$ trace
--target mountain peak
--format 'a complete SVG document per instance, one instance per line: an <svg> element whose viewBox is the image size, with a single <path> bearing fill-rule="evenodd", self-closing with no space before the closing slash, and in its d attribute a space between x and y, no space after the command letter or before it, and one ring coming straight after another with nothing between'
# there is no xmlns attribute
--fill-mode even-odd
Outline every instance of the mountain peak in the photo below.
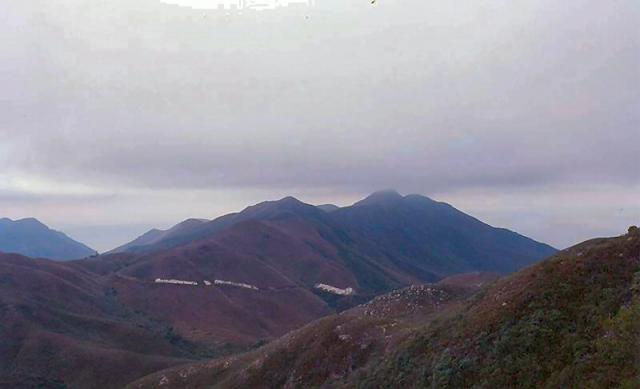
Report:
<svg viewBox="0 0 640 389"><path fill-rule="evenodd" d="M292 196L288 196L281 199L272 201L268 201L261 203L257 204L256 207L259 207L285 209L291 207L297 207L303 205L307 205L296 198Z"/></svg>
<svg viewBox="0 0 640 389"><path fill-rule="evenodd" d="M49 230L49 228L44 224L37 219L32 217L14 220L9 218L0 218L0 225L11 226L21 228L35 229L42 230Z"/></svg>
<svg viewBox="0 0 640 389"><path fill-rule="evenodd" d="M296 198L292 196L288 196L274 202L277 204L297 204L295 205L301 204L305 204Z"/></svg>
<svg viewBox="0 0 640 389"><path fill-rule="evenodd" d="M183 228L187 228L200 225L209 221L208 219L192 218L188 218L170 228L166 231L174 231Z"/></svg>
<svg viewBox="0 0 640 389"><path fill-rule="evenodd" d="M375 204L395 202L401 201L404 197L396 191L391 189L388 189L375 192L363 199L355 203L354 206L370 205Z"/></svg>
<svg viewBox="0 0 640 389"><path fill-rule="evenodd" d="M310 208L314 209L314 207L308 204L304 203L292 196L288 196L278 200L262 202L252 206L248 207L240 213L240 214L243 219L252 218L258 218L269 217L284 212L290 212L297 213L301 211L304 211Z"/></svg>
<svg viewBox="0 0 640 389"><path fill-rule="evenodd" d="M49 229L48 227L37 219L32 217L28 218L26 218L18 220L17 219L14 223L23 225L36 228L44 228Z"/></svg>
<svg viewBox="0 0 640 389"><path fill-rule="evenodd" d="M323 204L321 205L317 205L316 208L328 213L328 212L332 212L337 210L341 208L334 204Z"/></svg>
<svg viewBox="0 0 640 389"><path fill-rule="evenodd" d="M0 220L2 227L0 231L0 251L8 253L14 253L36 258L44 258L60 260L67 260L84 258L94 254L96 251L83 244L73 240L61 232L53 230L35 218L26 218L14 221L10 219L5 218Z"/></svg>

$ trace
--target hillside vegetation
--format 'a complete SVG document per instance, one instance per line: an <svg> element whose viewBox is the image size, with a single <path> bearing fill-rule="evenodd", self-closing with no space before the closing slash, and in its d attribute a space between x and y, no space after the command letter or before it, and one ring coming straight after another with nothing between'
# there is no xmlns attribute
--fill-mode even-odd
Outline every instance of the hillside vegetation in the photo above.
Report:
<svg viewBox="0 0 640 389"><path fill-rule="evenodd" d="M320 318L343 311L400 288L437 281L454 274L473 272L509 273L557 252L553 248L508 230L492 227L445 204L417 195L403 196L394 192L380 192L350 206L328 212L290 197L251 206L241 212L212 220L190 219L166 231L153 231L113 253L65 263L0 254L0 382L11 386L31 380L77 387L117 388L156 371L178 365L211 359L257 348ZM425 298L426 307L436 307L427 316L442 316L469 295L455 283L412 290ZM397 330L413 328L428 319L405 319L403 304L393 306L380 346L387 347L385 337ZM356 309L341 317L369 334L366 339L380 339L374 314L361 321ZM372 345L362 362L372 360L378 349ZM413 292L403 297L419 313L424 311L410 300ZM389 338L398 343L408 331L403 330ZM402 316L402 327L393 323L395 314ZM344 339L358 339L357 334L342 334ZM302 365L300 370L314 374L314 370Z"/></svg>
<svg viewBox="0 0 640 389"><path fill-rule="evenodd" d="M366 305L315 322L260 349L242 356L189 365L155 374L129 385L134 388L153 387L161 383L167 387L255 387L259 388L296 387L396 388L401 387L462 388L550 387L587 388L636 388L640 386L640 232L633 226L627 234L616 238L590 240L563 251L545 261L483 287L482 283L466 278L466 288L449 282L410 288L379 297Z"/></svg>

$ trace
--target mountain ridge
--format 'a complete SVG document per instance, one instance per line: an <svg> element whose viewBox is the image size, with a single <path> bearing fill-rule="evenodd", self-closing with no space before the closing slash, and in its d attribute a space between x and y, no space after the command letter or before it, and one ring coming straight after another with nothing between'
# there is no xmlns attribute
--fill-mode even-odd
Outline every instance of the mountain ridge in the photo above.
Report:
<svg viewBox="0 0 640 389"><path fill-rule="evenodd" d="M62 232L51 229L35 218L27 218L15 220L3 217L0 221L0 252L21 254L26 256L38 258L44 258L56 260L73 260L88 257L97 253L96 251L85 245L69 237Z"/></svg>
<svg viewBox="0 0 640 389"><path fill-rule="evenodd" d="M511 234L487 225L444 204L422 197L397 195L391 199L327 212L291 197L260 203L210 221L191 219L172 227L174 234L153 244L151 249L139 248L63 263L23 258L19 267L0 255L0 288L10 288L0 293L0 323L7 323L5 328L26 328L17 342L0 324L0 383L9 357L20 344L33 345L17 363L24 379L60 380L70 386L120 387L156 369L252 349L333 313L344 312L394 290L427 282L434 283L453 274L469 271L507 273L514 267L526 266L556 250L524 237L515 239ZM94 376L85 376L74 370L51 370L48 356L61 354L76 358L84 353L89 361L106 359ZM104 379L121 367L118 355L125 355L135 368L106 386ZM460 284L469 279L483 281L474 274L443 286L453 297L461 295ZM114 358L106 358L101 344L108 345ZM166 233L159 230L146 237L151 241ZM20 291L19 300L10 298L15 289ZM19 278L23 280L18 289L11 282ZM155 338L160 342L152 347L146 343ZM436 303L432 296L425 296L427 302ZM415 289L428 294L428 287ZM68 288L77 283L80 288Z"/></svg>
<svg viewBox="0 0 640 389"><path fill-rule="evenodd" d="M165 242L168 244L161 244L159 248L165 249L179 245L189 243L221 230L235 223L252 218L259 218L266 219L277 214L282 214L287 212L295 214L297 212L321 218L319 210L327 214L329 218L336 219L340 213L347 213L363 206L367 208L378 207L392 207L400 204L407 205L412 205L418 208L426 206L449 209L453 212L492 228L529 239L508 229L494 227L482 222L477 219L458 210L446 203L435 201L425 196L414 194L403 196L393 190L385 190L372 193L372 194L348 207L332 207L329 213L316 206L307 204L291 196L285 197L279 200L262 202L255 205L246 207L242 211L221 216L191 230L187 230L183 236L177 237L174 242ZM140 247L135 252L149 252L155 249L152 244L147 247ZM554 251L553 247L546 245L548 254ZM113 250L110 252L120 252L123 250ZM190 232L192 236L188 237Z"/></svg>

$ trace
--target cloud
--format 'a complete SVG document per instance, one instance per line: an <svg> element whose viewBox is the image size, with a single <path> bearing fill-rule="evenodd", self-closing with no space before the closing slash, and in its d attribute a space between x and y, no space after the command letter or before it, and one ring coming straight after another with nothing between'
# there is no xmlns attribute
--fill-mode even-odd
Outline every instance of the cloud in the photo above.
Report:
<svg viewBox="0 0 640 389"><path fill-rule="evenodd" d="M317 8L236 15L181 8L150 0L96 2L84 0L22 1L4 6L0 13L0 33L8 39L0 52L0 171L10 178L57 184L18 199L21 188L13 186L12 212L19 203L53 195L71 184L83 186L76 194L61 194L84 205L85 222L105 223L106 216L96 208L106 207L112 215L141 206L141 196L157 196L155 204L192 193L211 193L228 200L231 194L243 193L248 204L263 195L298 194L314 199L351 199L378 188L394 187L405 192L448 195L496 190L515 195L542 189L562 197L568 187L581 187L591 194L606 186L624 198L638 184L637 147L640 142L639 48L640 36L634 33L640 18L638 6L628 1L465 1L452 3L418 0L385 0L375 4L316 0ZM174 203L175 211L141 215L144 225L197 211ZM79 192L99 196L78 201ZM45 206L37 209L45 215L56 213ZM202 212L212 203L202 199Z"/></svg>

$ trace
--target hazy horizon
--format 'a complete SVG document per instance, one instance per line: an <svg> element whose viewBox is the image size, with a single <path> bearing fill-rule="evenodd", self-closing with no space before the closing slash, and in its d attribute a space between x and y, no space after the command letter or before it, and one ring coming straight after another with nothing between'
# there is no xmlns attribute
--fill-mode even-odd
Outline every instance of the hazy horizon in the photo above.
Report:
<svg viewBox="0 0 640 389"><path fill-rule="evenodd" d="M417 193L451 204L491 225L503 227L560 248L594 237L623 234L629 225L640 223L640 174L637 167L640 138L640 34L630 34L640 23L640 4L633 1L461 1L454 4L423 0L317 1L315 6L230 14L167 4L158 0L116 0L98 3L87 0L25 0L0 6L0 32L6 40L0 51L0 83L0 217L34 217L100 251L111 249L153 228L166 228L189 217L214 218L259 202L291 195L307 203L348 205L374 191L391 187L404 194ZM191 6L195 0L171 0ZM197 6L206 8L206 0L197 0Z"/></svg>

